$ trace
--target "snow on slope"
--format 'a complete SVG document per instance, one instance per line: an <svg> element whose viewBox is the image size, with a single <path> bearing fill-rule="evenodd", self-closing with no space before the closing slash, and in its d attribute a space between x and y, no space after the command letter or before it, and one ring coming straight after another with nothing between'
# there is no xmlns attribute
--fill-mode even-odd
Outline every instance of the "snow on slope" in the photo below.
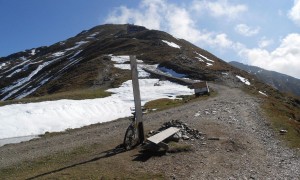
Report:
<svg viewBox="0 0 300 180"><path fill-rule="evenodd" d="M181 78L188 76L185 74L178 73L171 69L169 69L165 67L158 67L157 69L165 73L174 77Z"/></svg>
<svg viewBox="0 0 300 180"><path fill-rule="evenodd" d="M181 47L173 42L171 42L164 40L162 40L162 41L171 47L177 48L181 49L179 48Z"/></svg>
<svg viewBox="0 0 300 180"><path fill-rule="evenodd" d="M249 83L248 79L245 78L240 76L236 75L237 78L245 84L248 85L250 85L250 81Z"/></svg>
<svg viewBox="0 0 300 180"><path fill-rule="evenodd" d="M42 134L48 131L50 132L57 131L62 131L68 128L76 128L95 123L111 121L119 118L126 117L131 115L130 107L134 107L132 88L132 82L130 80L125 82L118 88L107 90L110 92L114 92L115 94L105 98L85 100L63 100L42 102L38 103L20 104L9 105L0 107L0 115L1 119L0 124L0 139L5 138ZM185 86L180 85L167 81L160 83L162 86L153 86L160 80L156 79L139 79L142 103L142 105L149 101L161 98L174 98L178 95L188 95L193 94L193 91Z"/></svg>
<svg viewBox="0 0 300 180"><path fill-rule="evenodd" d="M193 52L195 53L199 56L198 57L196 56L195 58L202 62L209 61L207 62L206 62L206 66L213 66L212 62L213 64L214 62L214 61L199 53L195 51Z"/></svg>
<svg viewBox="0 0 300 180"><path fill-rule="evenodd" d="M269 96L267 94L261 91L259 91L259 93L265 96Z"/></svg>
<svg viewBox="0 0 300 180"><path fill-rule="evenodd" d="M132 69L131 68L129 62L130 61L129 56L115 56L111 54L109 56L111 57L111 61L115 62L114 67L121 69L128 70ZM151 75L147 72L142 69L144 68L148 68L155 69L159 66L157 65L159 64L153 65L144 64L143 60L137 60L138 65L137 63L138 76L141 78L147 77ZM127 64L124 64L125 63Z"/></svg>
<svg viewBox="0 0 300 180"><path fill-rule="evenodd" d="M67 51L73 50L80 47L82 45L88 43L88 41L79 41L81 42L76 42L74 47L50 54L52 55L50 56L55 58L50 60L39 65L36 70L33 71L29 76L25 77L13 82L8 86L1 89L0 88L0 93L3 94L8 93L8 94L0 100L6 100L17 93L21 93L20 90L24 91L22 92L23 93L16 98L18 99L23 98L37 90L40 87L50 80L50 77L45 76L42 76L46 79L40 78L37 86L35 87L29 87L25 90L22 90L26 85L27 85L33 80L34 76L47 66L52 63L74 53L71 58L70 56L68 64L66 64L64 68L60 70L57 74L59 74L70 67L71 66L79 62L82 59L73 59L83 50L77 50L77 51L66 54ZM33 62L32 63L30 59L26 59L21 63L20 63L14 67L7 71L0 74L3 74L10 71L11 73L5 77L11 77L16 74L22 71L25 71L27 67L31 64L41 63L42 61L37 62ZM31 54L36 52L34 48L31 53Z"/></svg>
<svg viewBox="0 0 300 180"><path fill-rule="evenodd" d="M32 56L36 54L36 49L32 49L30 54L32 55Z"/></svg>
<svg viewBox="0 0 300 180"><path fill-rule="evenodd" d="M0 65L0 69L1 69L6 66L6 63L1 63Z"/></svg>
<svg viewBox="0 0 300 180"><path fill-rule="evenodd" d="M36 69L28 76L18 80L19 81L14 82L13 85L7 87L3 89L1 89L1 92L4 93L8 92L10 93L9 94L5 96L5 97L1 99L2 101L5 100L17 92L22 88L24 84L30 81L32 77L38 73L38 72L51 63L52 63L52 61L48 62L46 62L38 66L37 69ZM11 91L12 89L15 89L16 90L12 91ZM14 88L18 88L19 89L16 89ZM54 59L53 61L55 61ZM21 87L19 88L17 87ZM10 90L11 92L9 92Z"/></svg>
<svg viewBox="0 0 300 180"><path fill-rule="evenodd" d="M20 63L17 65L13 67L8 70L4 71L6 72L2 72L0 73L4 74L10 71L13 71L24 65L28 62L30 62L30 59L26 61L24 61L21 63Z"/></svg>
<svg viewBox="0 0 300 180"><path fill-rule="evenodd" d="M115 93L108 97L96 99L82 100L63 100L34 103L24 104L17 104L0 107L0 139L22 136L28 136L42 134L46 132L62 131L68 128L76 128L96 123L106 122L131 115L130 107L134 107L132 87L132 82L130 80L123 83L119 88L110 89L107 91ZM160 79L139 79L142 105L149 101L162 98L169 98L174 99L178 95L190 95L194 93L194 91L185 86L167 81L160 82L160 86L154 86ZM116 57L111 55L114 62L119 63L118 65L130 65L128 64L121 64L129 60L129 56L121 56ZM147 72L143 71L141 67L145 66L149 66L153 68L157 68L157 65L150 65L142 64L143 61L139 60L139 76L145 77L149 75Z"/></svg>

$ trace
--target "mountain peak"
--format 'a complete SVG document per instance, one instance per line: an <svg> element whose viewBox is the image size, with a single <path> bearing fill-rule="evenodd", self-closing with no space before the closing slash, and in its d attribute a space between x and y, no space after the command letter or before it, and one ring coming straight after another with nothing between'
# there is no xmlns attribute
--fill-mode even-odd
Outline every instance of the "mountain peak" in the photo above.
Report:
<svg viewBox="0 0 300 180"><path fill-rule="evenodd" d="M220 59L208 52L184 40L178 39L167 33L162 31L152 30L146 29L145 27L128 24L119 25L109 24L104 24L81 32L75 36L59 42L47 47L46 46L30 49L7 56L0 59L1 69L0 77L1 81L0 86L0 98L3 100L25 97L31 95L36 96L66 91L74 88L78 89L92 87L94 86L94 81L99 81L98 77L100 71L109 70L108 75L118 70L114 70L113 65L105 60L109 54L120 55L136 55L138 59L142 59L147 63L158 64L173 69L179 73L189 74L189 77L204 80L212 80L217 79L221 71L228 71L233 68ZM114 84L114 82L109 83Z"/></svg>

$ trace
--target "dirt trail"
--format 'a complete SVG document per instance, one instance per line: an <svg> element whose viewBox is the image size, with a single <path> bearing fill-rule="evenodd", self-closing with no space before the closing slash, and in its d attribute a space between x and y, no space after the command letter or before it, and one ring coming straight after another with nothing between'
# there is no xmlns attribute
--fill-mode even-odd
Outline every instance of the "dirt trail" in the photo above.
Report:
<svg viewBox="0 0 300 180"><path fill-rule="evenodd" d="M111 156L105 152L112 149L121 143L126 129L129 123L128 119L121 119L113 122L89 126L53 136L18 144L7 145L0 148L0 171L9 167L16 167L20 164L31 162L35 159L62 152L67 153L81 147L95 147L88 155L69 160L55 169L49 168L47 172L33 172L28 177L48 178L65 176L69 178L75 176L69 173L71 168L82 170L90 164L97 163L98 170L112 173L111 177L118 177L122 176L118 169L122 167L124 172L134 172L152 174L162 174L165 178L176 179L295 179L300 178L300 159L296 152L285 147L283 143L276 139L276 134L270 130L269 124L260 111L259 106L260 100L246 94L237 88L231 88L214 84L209 85L218 92L217 96L206 100L189 103L176 108L148 114L144 116L146 132L160 127L164 122L172 120L180 120L206 134L205 139L187 142L192 144L192 151L156 156L146 156L140 153L139 148ZM217 137L221 140L207 140L207 137Z"/></svg>

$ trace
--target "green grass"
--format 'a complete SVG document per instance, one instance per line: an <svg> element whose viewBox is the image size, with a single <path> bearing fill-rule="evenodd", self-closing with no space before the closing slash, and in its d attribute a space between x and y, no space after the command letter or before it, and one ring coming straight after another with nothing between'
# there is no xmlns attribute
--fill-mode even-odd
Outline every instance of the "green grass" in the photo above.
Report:
<svg viewBox="0 0 300 180"><path fill-rule="evenodd" d="M281 139L288 143L286 144L290 147L295 148L300 148L300 123L293 118L293 109L290 109L282 104L277 102L273 100L268 100L263 103L262 108L265 113L270 121L271 126L278 135L281 129L284 129L288 131L287 133L283 135L279 135L280 139Z"/></svg>
<svg viewBox="0 0 300 180"><path fill-rule="evenodd" d="M55 93L56 94L47 95L39 97L24 98L19 100L12 100L4 101L0 102L0 106L8 105L9 104L28 103L35 102L50 101L64 99L80 100L84 99L88 99L101 98L106 97L111 95L113 93L108 92L103 89L85 89L81 90L77 90L65 92Z"/></svg>
<svg viewBox="0 0 300 180"><path fill-rule="evenodd" d="M159 110L163 110L179 106L189 102L192 102L200 100L205 100L212 97L214 97L218 94L214 91L211 91L210 95L204 95L196 97L195 95L191 95L177 96L178 99L172 99L164 98L151 101L147 102L144 106L145 108L150 110L150 111L154 109Z"/></svg>
<svg viewBox="0 0 300 180"><path fill-rule="evenodd" d="M290 99L285 95L280 94L279 92L267 86L259 84L256 84L253 86L257 88L243 88L244 92L252 96L262 99L261 109L262 109L268 120L271 127L278 136L278 138L284 141L289 147L294 148L300 148L300 111L299 107L292 104ZM258 93L258 89L260 90L262 89L267 91L268 97L263 96ZM279 132L282 129L289 131L285 134L281 136Z"/></svg>
<svg viewBox="0 0 300 180"><path fill-rule="evenodd" d="M105 158L100 158L104 156L100 154L102 145L96 143L89 146L85 146L79 147L70 151L56 153L45 157L37 158L33 158L32 160L21 163L4 169L0 169L0 179L25 179L34 177L38 177L35 179L165 179L164 174L155 174L148 172L140 170L135 170L131 169L130 163L134 163L129 156L128 162L122 162L118 159L114 159L114 156Z"/></svg>
<svg viewBox="0 0 300 180"><path fill-rule="evenodd" d="M168 152L172 153L183 152L191 151L192 150L192 146L189 144L185 144L172 141L168 143L169 148Z"/></svg>

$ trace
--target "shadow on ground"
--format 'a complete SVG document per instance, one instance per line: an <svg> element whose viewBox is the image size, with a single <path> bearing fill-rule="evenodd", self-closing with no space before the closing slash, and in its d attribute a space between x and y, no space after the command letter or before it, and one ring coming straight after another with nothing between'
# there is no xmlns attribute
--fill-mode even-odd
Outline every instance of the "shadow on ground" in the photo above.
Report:
<svg viewBox="0 0 300 180"><path fill-rule="evenodd" d="M140 153L134 156L136 157L132 160L135 161L139 161L144 162L148 161L151 157L160 157L166 155L166 151L152 151L146 150L142 150L138 152Z"/></svg>
<svg viewBox="0 0 300 180"><path fill-rule="evenodd" d="M51 171L28 178L26 179L29 180L36 179L47 175L55 173L71 168L81 165L96 161L101 159L106 158L122 153L126 151L122 144L110 150L105 151L100 153L102 155L86 161L85 161L74 164L64 167Z"/></svg>

